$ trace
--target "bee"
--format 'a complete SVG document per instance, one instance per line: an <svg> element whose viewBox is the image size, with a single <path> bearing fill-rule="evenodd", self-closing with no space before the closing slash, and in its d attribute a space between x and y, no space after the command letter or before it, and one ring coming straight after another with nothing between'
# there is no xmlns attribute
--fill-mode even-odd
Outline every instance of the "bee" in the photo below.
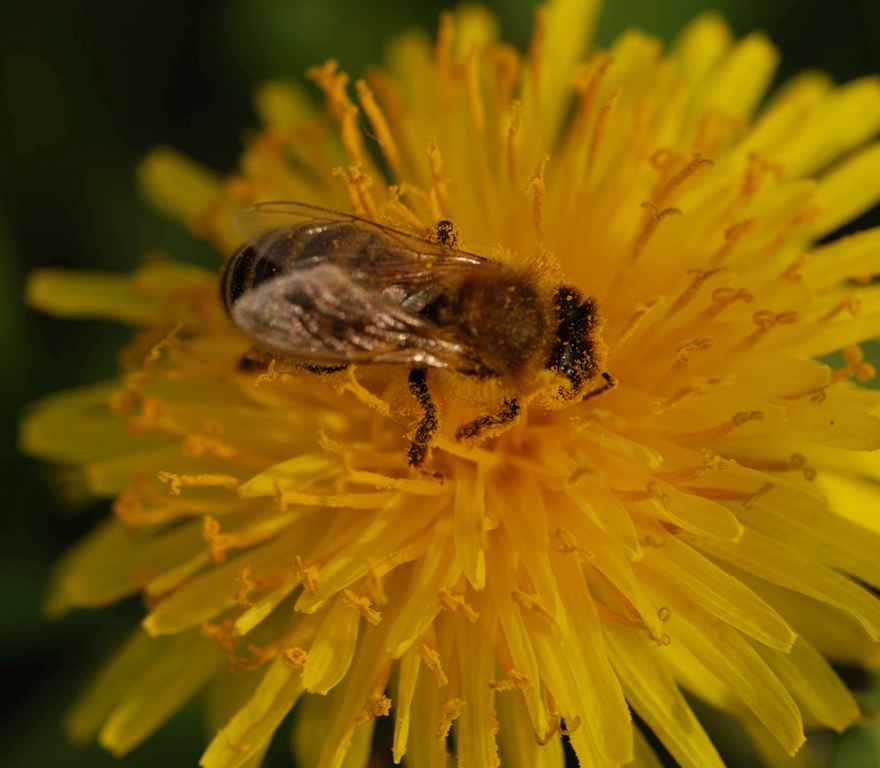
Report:
<svg viewBox="0 0 880 768"><path fill-rule="evenodd" d="M233 323L251 339L259 350L284 357L316 373L340 370L349 364L398 364L409 368L408 386L423 412L408 451L409 464L421 466L438 425L437 411L428 386L427 370L437 367L480 378L500 377L520 391L529 374L545 369L554 372L566 380L557 393L561 399L583 399L601 394L616 385L612 375L602 369L604 349L597 339L599 319L596 301L563 284L546 297L531 274L456 248L455 226L447 219L436 225L433 237L424 238L353 215L295 202L264 202L246 209L239 219L249 238L226 263L220 283L222 302ZM462 441L515 420L522 409L516 396L505 400L498 412L485 415L459 427L455 436Z"/></svg>

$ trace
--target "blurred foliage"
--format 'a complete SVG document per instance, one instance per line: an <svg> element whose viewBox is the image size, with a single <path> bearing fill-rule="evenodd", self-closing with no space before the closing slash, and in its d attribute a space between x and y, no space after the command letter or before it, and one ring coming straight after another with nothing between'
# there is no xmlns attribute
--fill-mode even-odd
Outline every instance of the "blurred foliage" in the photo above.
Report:
<svg viewBox="0 0 880 768"><path fill-rule="evenodd" d="M51 391L111 376L125 330L100 323L71 323L39 316L20 305L26 271L43 265L127 270L152 249L208 264L217 258L174 225L145 207L134 185L133 166L155 144L169 144L222 171L235 165L242 135L253 125L250 102L253 85L268 77L300 77L307 67L332 56L355 75L382 57L383 44L395 33L414 25L434 30L442 0L363 2L352 0L208 0L24 3L0 2L0 88L6 113L0 123L0 349L3 357L2 476L6 502L0 552L0 661L9 696L4 699L0 732L6 766L109 766L121 765L96 747L79 752L65 744L60 727L63 711L90 671L141 615L136 599L107 610L83 612L53 624L43 621L40 607L51 562L108 510L104 504L91 504L72 510L56 492L64 477L16 453L16 424L26 404ZM668 39L693 15L712 6L724 12L738 33L764 27L783 50L782 75L804 68L826 68L839 80L880 69L880 4L867 0L833 3L822 0L720 0L712 4L697 0L609 0L598 34L603 45L628 26L637 26ZM121 764L126 766L195 766L203 739L197 707L191 707ZM834 768L879 765L880 735L867 727L852 730L836 743ZM527 43L533 6L529 0L492 0L486 3L499 15L504 36L522 47ZM288 766L284 744L274 745L269 763ZM879 222L876 211L847 228L855 229Z"/></svg>

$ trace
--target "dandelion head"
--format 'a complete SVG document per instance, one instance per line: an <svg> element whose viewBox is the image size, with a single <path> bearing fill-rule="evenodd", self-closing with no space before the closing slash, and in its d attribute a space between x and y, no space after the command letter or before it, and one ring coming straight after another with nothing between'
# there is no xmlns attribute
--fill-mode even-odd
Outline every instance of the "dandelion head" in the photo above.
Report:
<svg viewBox="0 0 880 768"><path fill-rule="evenodd" d="M228 258L242 244L235 214L252 203L278 199L320 205L476 254L527 278L546 319L550 353L530 337L518 345L539 361L526 376L474 376L436 366L414 376L399 362L314 371L267 352L254 356L251 340L223 309L217 272L154 259L129 276L39 272L28 285L31 302L59 315L109 317L135 326L116 381L49 398L24 421L23 446L34 454L79 467L91 493L113 499L113 515L60 563L49 605L54 613L142 594L147 611L142 626L106 667L69 717L70 734L124 755L204 688L213 731L203 767L257 766L279 724L295 706L292 748L303 766L366 765L373 748L387 761L441 767L453 752L462 766L562 766L565 740L582 766L656 766L647 730L686 768L722 765L685 693L735 715L767 755L797 753L807 727L847 728L860 712L830 662L880 664L880 603L868 587L880 587L880 394L862 385L876 374L858 345L880 333L878 230L828 242L824 237L880 200L880 83L872 77L839 86L814 71L797 77L765 99L779 57L760 33L736 40L714 14L695 19L667 51L653 37L631 30L604 51L586 47L598 6L585 0L555 0L536 12L533 40L524 53L498 40L492 16L473 6L441 17L436 41L411 33L393 42L385 65L353 83L332 60L307 72L319 100L303 86L269 82L256 93L261 129L248 140L237 173L224 179L168 149L145 160L140 175L150 198ZM475 315L474 328L503 360L527 312L514 302L490 335ZM389 744L370 746L380 718L391 721Z"/></svg>

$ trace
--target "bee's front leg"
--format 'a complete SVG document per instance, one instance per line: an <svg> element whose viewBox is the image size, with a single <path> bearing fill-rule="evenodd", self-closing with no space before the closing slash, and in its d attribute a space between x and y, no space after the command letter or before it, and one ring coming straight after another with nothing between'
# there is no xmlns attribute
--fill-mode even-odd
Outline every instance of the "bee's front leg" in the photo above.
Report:
<svg viewBox="0 0 880 768"><path fill-rule="evenodd" d="M456 439L461 441L478 437L485 431L492 428L506 425L514 421L518 416L521 410L521 406L516 398L504 399L501 409L495 413L480 417L464 424L456 432Z"/></svg>
<svg viewBox="0 0 880 768"><path fill-rule="evenodd" d="M427 384L427 371L423 368L415 368L410 371L408 381L410 391L421 407L423 412L423 416L417 427L409 448L408 455L409 464L413 467L419 467L425 460L431 440L438 428L437 410L429 391Z"/></svg>

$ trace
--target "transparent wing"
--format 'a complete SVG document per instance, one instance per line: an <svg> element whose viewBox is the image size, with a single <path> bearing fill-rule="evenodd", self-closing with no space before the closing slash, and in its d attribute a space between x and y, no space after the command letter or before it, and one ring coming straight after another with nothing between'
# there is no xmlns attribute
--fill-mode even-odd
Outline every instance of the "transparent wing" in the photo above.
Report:
<svg viewBox="0 0 880 768"><path fill-rule="evenodd" d="M311 361L404 363L465 370L476 365L477 356L429 321L379 291L358 283L350 272L336 264L323 263L279 276L249 291L234 304L232 311L233 319L259 346L280 354Z"/></svg>
<svg viewBox="0 0 880 768"><path fill-rule="evenodd" d="M419 256L426 263L441 269L449 269L480 266L493 263L479 255L448 247L417 236L402 230L351 214L298 202L286 201L259 202L242 210L237 215L236 224L242 236L248 239L257 237L272 229L302 225L317 227L323 224L339 223L350 224L363 231L371 231L385 239L392 246Z"/></svg>

